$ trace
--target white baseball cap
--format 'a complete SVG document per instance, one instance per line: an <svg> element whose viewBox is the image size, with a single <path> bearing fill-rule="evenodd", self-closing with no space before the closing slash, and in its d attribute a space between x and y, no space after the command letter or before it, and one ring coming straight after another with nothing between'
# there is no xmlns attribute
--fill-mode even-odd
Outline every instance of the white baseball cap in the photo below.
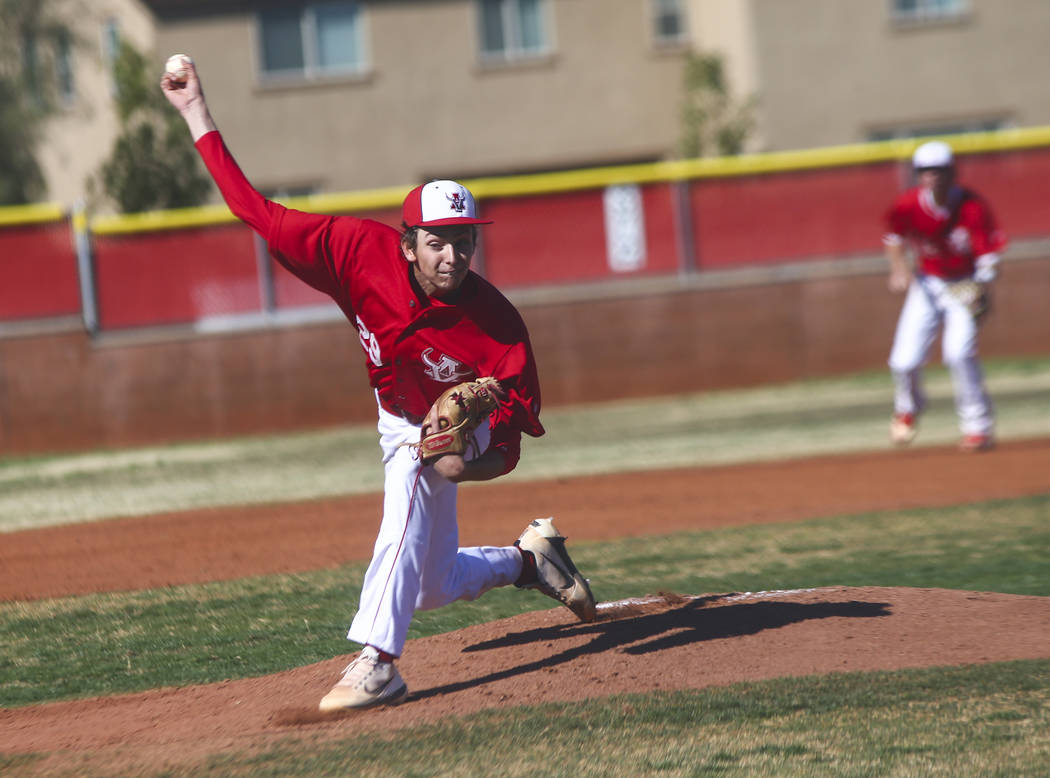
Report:
<svg viewBox="0 0 1050 778"><path fill-rule="evenodd" d="M415 188L408 194L403 203L402 218L405 228L470 224L491 224L491 220L478 219L476 206L473 196L463 185L451 180L435 180Z"/></svg>
<svg viewBox="0 0 1050 778"><path fill-rule="evenodd" d="M914 152L912 161L914 169L951 167L954 163L954 157L952 149L948 144L941 141L929 141L919 146Z"/></svg>

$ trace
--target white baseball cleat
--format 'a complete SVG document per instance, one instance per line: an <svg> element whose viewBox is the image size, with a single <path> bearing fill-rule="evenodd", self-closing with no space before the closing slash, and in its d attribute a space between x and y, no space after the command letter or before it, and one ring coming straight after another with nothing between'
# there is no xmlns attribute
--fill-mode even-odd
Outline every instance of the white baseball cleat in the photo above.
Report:
<svg viewBox="0 0 1050 778"><path fill-rule="evenodd" d="M379 661L378 651L370 646L366 646L356 658L344 669L343 676L325 697L320 701L319 710L323 712L365 708L381 705L391 705L401 703L407 694L407 687L393 663Z"/></svg>
<svg viewBox="0 0 1050 778"><path fill-rule="evenodd" d="M914 414L908 413L897 413L893 415L890 424L890 440L896 445L901 446L905 446L911 443L917 435L917 420Z"/></svg>
<svg viewBox="0 0 1050 778"><path fill-rule="evenodd" d="M520 586L524 589L536 589L566 606L583 622L591 622L595 620L596 604L588 584L574 564L565 548L565 539L554 526L552 518L543 518L532 521L515 543L521 549L532 553L536 562L537 581Z"/></svg>

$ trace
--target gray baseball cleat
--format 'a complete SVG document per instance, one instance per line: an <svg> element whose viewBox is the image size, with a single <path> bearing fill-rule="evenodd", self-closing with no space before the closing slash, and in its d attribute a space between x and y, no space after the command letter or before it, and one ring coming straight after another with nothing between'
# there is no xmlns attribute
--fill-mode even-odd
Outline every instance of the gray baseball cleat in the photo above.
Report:
<svg viewBox="0 0 1050 778"><path fill-rule="evenodd" d="M379 661L378 651L367 645L356 658L344 669L343 676L325 697L320 701L319 710L323 712L365 708L381 705L391 705L401 703L407 694L407 687L393 663Z"/></svg>
<svg viewBox="0 0 1050 778"><path fill-rule="evenodd" d="M554 525L551 517L532 521L515 543L521 549L532 553L536 561L537 580L519 588L535 589L565 605L583 622L593 622L596 614L596 604L588 584L574 564L565 548L565 539Z"/></svg>

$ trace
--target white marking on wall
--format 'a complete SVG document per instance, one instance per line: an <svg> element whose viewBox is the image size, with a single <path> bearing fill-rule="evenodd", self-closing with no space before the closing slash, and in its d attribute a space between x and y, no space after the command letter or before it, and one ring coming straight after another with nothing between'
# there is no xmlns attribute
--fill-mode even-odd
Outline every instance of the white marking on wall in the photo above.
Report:
<svg viewBox="0 0 1050 778"><path fill-rule="evenodd" d="M640 188L633 184L606 186L603 195L604 215L608 265L613 272L631 272L644 268L646 263L646 244L643 203Z"/></svg>

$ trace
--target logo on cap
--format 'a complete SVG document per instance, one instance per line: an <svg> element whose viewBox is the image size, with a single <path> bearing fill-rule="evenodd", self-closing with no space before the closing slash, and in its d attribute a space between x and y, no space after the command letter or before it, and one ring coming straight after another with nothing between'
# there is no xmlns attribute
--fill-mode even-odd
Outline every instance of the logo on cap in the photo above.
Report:
<svg viewBox="0 0 1050 778"><path fill-rule="evenodd" d="M463 193L458 191L445 195L447 200L449 200L451 209L459 213L465 212L467 206Z"/></svg>

